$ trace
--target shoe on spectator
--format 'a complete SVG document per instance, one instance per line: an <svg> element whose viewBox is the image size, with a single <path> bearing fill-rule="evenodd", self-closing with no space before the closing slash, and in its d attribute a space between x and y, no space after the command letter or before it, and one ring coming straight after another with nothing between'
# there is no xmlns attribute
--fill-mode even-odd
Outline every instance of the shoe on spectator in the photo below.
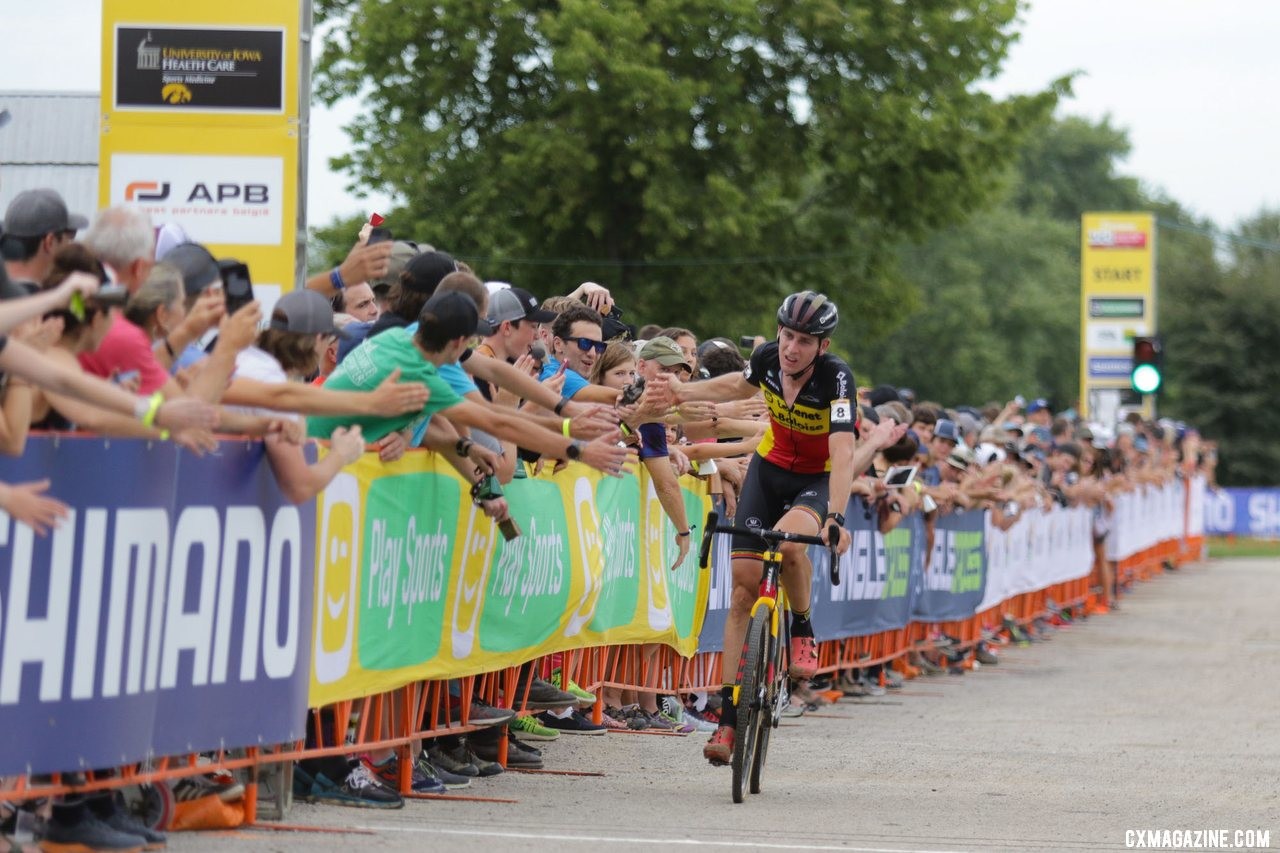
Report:
<svg viewBox="0 0 1280 853"><path fill-rule="evenodd" d="M461 761L454 757L447 751L437 744L433 744L426 752L429 761L435 768L457 775L474 778L479 776L479 768L469 761Z"/></svg>
<svg viewBox="0 0 1280 853"><path fill-rule="evenodd" d="M516 697L512 704L513 708L519 709L523 707L529 710L558 710L563 708L576 707L579 699L576 695L560 690L548 682L536 677L531 680L527 693L523 691L523 682L517 685Z"/></svg>
<svg viewBox="0 0 1280 853"><path fill-rule="evenodd" d="M449 772L437 767L430 762L424 752L420 754L415 764L415 768L427 776L438 779L447 790L465 789L471 786L471 777Z"/></svg>
<svg viewBox="0 0 1280 853"><path fill-rule="evenodd" d="M920 655L919 660L917 665L922 672L928 676L932 676L940 674L944 671L943 668L932 662L924 655Z"/></svg>
<svg viewBox="0 0 1280 853"><path fill-rule="evenodd" d="M978 645L975 655L978 662L984 665L997 665L999 661L998 657L983 644Z"/></svg>
<svg viewBox="0 0 1280 853"><path fill-rule="evenodd" d="M620 709L613 709L611 716L625 724L628 729L636 731L644 730L649 727L649 721L647 716L640 710L638 705L630 705Z"/></svg>
<svg viewBox="0 0 1280 853"><path fill-rule="evenodd" d="M883 670L884 678L884 682L883 686L889 689L899 689L902 687L904 680L902 675L890 667L886 666Z"/></svg>
<svg viewBox="0 0 1280 853"><path fill-rule="evenodd" d="M118 832L143 838L146 850L158 850L166 846L167 839L164 833L152 829L127 810L122 796L117 792L106 792L92 795L85 800L91 813L105 824Z"/></svg>
<svg viewBox="0 0 1280 853"><path fill-rule="evenodd" d="M501 774L504 769L502 765L493 760L484 760L477 755L468 739L463 739L461 743L447 752L452 758L461 763L467 763L476 767L479 777L489 777Z"/></svg>
<svg viewBox="0 0 1280 853"><path fill-rule="evenodd" d="M664 696L660 699L658 716L675 726L675 731L684 734L689 734L699 730L695 722L687 717L685 706L676 696Z"/></svg>
<svg viewBox="0 0 1280 853"><path fill-rule="evenodd" d="M544 764L541 756L523 745L517 740L508 737L507 744L506 767L514 769L542 769ZM498 752L500 741L489 743L482 743L478 742L472 745L472 749L475 755L483 761L496 763L498 759Z"/></svg>
<svg viewBox="0 0 1280 853"><path fill-rule="evenodd" d="M631 715L628 721L630 726L639 730L674 731L676 727L674 724L664 719L657 713L650 713L636 705L627 711Z"/></svg>
<svg viewBox="0 0 1280 853"><path fill-rule="evenodd" d="M804 704L792 701L789 695L781 713L781 717L794 718L802 716L805 712Z"/></svg>
<svg viewBox="0 0 1280 853"><path fill-rule="evenodd" d="M549 683L553 686L577 697L577 707L582 708L590 707L595 704L597 697L593 694L577 685L571 678L566 685L562 685L561 678L561 670L557 668L550 673Z"/></svg>
<svg viewBox="0 0 1280 853"><path fill-rule="evenodd" d="M54 803L51 817L38 835L39 847L45 851L111 851L115 853L138 853L148 846L148 840L142 836L117 830L98 818L84 801L73 803Z"/></svg>
<svg viewBox="0 0 1280 853"><path fill-rule="evenodd" d="M217 796L223 802L232 802L242 799L245 791L243 784L233 781L229 783L216 781L210 775L199 775L182 778L173 783L172 790L176 802L189 802L208 796Z"/></svg>
<svg viewBox="0 0 1280 853"><path fill-rule="evenodd" d="M507 731L507 738L510 744L514 744L524 751L542 758L542 751L539 749L517 738L514 733Z"/></svg>
<svg viewBox="0 0 1280 853"><path fill-rule="evenodd" d="M728 765L731 760L734 745L735 731L733 727L722 725L717 728L704 748L704 757L714 766Z"/></svg>
<svg viewBox="0 0 1280 853"><path fill-rule="evenodd" d="M818 664L817 648L815 639L811 637L792 637L790 644L790 661L787 673L793 678L810 680L816 672Z"/></svg>
<svg viewBox="0 0 1280 853"><path fill-rule="evenodd" d="M627 723L614 717L610 714L606 712L602 712L601 717L601 723L607 730L624 730L628 728Z"/></svg>
<svg viewBox="0 0 1280 853"><path fill-rule="evenodd" d="M877 680L869 678L863 678L860 683L865 691L865 695L871 697L879 697L884 696L887 692L885 688L879 684Z"/></svg>
<svg viewBox="0 0 1280 853"><path fill-rule="evenodd" d="M508 724L508 729L526 740L547 741L553 741L559 738L560 734L558 730L542 725L537 716L529 715L514 718Z"/></svg>
<svg viewBox="0 0 1280 853"><path fill-rule="evenodd" d="M446 792L446 788L442 781L433 775L426 773L416 762L412 769L411 786L412 791L416 793L441 794ZM381 764L371 763L371 766L381 782L393 790L399 791L399 771L398 756L394 754Z"/></svg>
<svg viewBox="0 0 1280 853"><path fill-rule="evenodd" d="M712 733L718 726L718 721L708 718L694 709L686 708L684 714L684 719L694 725L696 731L704 733Z"/></svg>
<svg viewBox="0 0 1280 853"><path fill-rule="evenodd" d="M367 808L398 809L403 807L404 801L398 792L382 783L368 763L362 759L353 763L347 777L339 784L330 780L322 773L315 774L312 795L316 802Z"/></svg>
<svg viewBox="0 0 1280 853"><path fill-rule="evenodd" d="M574 709L567 718L558 718L549 713L540 714L539 719L543 724L564 734L585 735L604 735L607 731L606 726L594 724L579 711Z"/></svg>
<svg viewBox="0 0 1280 853"><path fill-rule="evenodd" d="M511 720L517 714L513 709L499 708L477 699L471 702L469 711L468 724L480 728L504 724Z"/></svg>

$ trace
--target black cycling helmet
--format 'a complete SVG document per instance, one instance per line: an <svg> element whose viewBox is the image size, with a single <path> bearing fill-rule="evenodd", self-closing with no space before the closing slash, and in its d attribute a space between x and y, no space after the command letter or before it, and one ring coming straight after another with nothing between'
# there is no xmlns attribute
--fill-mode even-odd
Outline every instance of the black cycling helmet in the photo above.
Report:
<svg viewBox="0 0 1280 853"><path fill-rule="evenodd" d="M820 338L828 337L835 328L838 321L838 307L824 295L809 290L789 295L778 309L777 320L780 326L805 334Z"/></svg>

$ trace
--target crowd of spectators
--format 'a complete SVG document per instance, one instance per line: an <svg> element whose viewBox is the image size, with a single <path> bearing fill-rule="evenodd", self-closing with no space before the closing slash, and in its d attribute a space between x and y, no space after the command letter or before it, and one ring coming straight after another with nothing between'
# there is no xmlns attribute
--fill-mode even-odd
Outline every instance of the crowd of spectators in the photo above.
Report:
<svg viewBox="0 0 1280 853"><path fill-rule="evenodd" d="M578 461L614 476L642 464L672 528L668 551L674 568L688 555L695 520L687 516L677 479L698 475L733 516L748 460L763 436L768 415L762 399L665 407L646 387L665 373L690 382L743 370L748 350L727 337L700 340L691 329L629 326L610 289L590 282L543 300L509 283L489 281L442 249L406 240L371 241L363 231L343 263L279 299L266 316L254 299L228 301L229 281L247 283L247 269L126 206L107 208L90 221L72 214L51 189L17 195L5 213L2 244L7 275L0 271L0 452L21 455L30 430L75 431L174 442L190 453L208 453L226 433L261 438L285 500L302 503L318 494L343 467L368 453L390 463L414 447L435 450L471 485L477 502L498 524L511 521L501 487L541 466ZM1104 550L1111 502L1116 493L1166 482L1212 460L1194 429L1132 416L1116 426L1090 423L1043 400L947 408L886 385L859 389L861 430L888 418L911 429L855 479L854 492L883 533L919 512L929 538L940 515L982 507L1005 529L1032 506L1088 506L1094 513L1097 581L1106 607L1114 607L1120 592ZM553 668L526 667L502 709L473 699L465 712L479 731L415 745L412 790L437 794L501 772L502 741L508 767L542 768L545 758L532 743L572 735L600 735L612 728L689 732L715 729L715 698L605 689L603 725L583 713L598 698L568 678L560 660ZM301 762L294 779L298 796L316 801L379 807L400 807L398 757L386 751ZM163 844L163 835L139 823L112 793L52 803L41 832L47 845L111 851ZM902 676L948 668L945 637L940 658L916 657L893 671L857 670L795 689L791 713L802 713L834 692L866 694L896 687ZM0 485L0 508L42 533L57 525L67 508L39 482ZM244 788L232 779L212 776L187 779L175 790L179 798L240 796ZM311 741L339 742L332 714L310 720ZM914 466L915 478L906 489L886 485L884 474L893 466ZM329 452L310 463L302 448L310 438L328 441ZM659 649L645 645L638 654L651 661ZM1033 639L1012 625L1014 640Z"/></svg>

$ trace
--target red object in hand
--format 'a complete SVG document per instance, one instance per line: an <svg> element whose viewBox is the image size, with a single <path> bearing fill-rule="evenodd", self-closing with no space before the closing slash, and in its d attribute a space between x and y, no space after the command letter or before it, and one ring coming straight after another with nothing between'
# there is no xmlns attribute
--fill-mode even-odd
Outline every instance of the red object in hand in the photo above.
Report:
<svg viewBox="0 0 1280 853"><path fill-rule="evenodd" d="M369 221L369 224L374 227L382 226L385 218L376 212L371 214Z"/></svg>

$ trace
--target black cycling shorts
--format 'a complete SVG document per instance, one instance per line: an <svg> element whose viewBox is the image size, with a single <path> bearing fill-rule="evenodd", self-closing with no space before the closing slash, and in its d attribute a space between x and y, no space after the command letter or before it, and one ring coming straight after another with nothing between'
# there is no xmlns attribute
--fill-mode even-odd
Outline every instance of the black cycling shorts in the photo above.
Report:
<svg viewBox="0 0 1280 853"><path fill-rule="evenodd" d="M795 473L768 462L758 455L752 455L738 499L735 523L740 526L767 529L773 528L790 509L802 506L812 512L820 527L828 512L829 498L829 474L825 472L817 473ZM765 549L764 540L753 536L735 534L731 542L732 556L737 557L759 557Z"/></svg>

